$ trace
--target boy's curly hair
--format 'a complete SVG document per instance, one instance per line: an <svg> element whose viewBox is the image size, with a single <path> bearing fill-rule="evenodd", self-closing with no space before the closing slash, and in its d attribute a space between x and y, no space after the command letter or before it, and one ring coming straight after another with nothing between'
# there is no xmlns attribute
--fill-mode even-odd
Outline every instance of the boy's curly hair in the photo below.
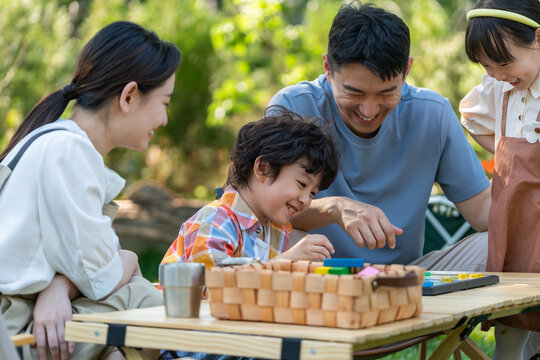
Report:
<svg viewBox="0 0 540 360"><path fill-rule="evenodd" d="M312 174L322 173L322 179L319 188L323 190L329 187L337 173L339 160L337 151L330 135L317 123L317 119L306 119L282 106L275 105L266 109L263 118L257 121L248 123L241 128L231 154L231 162L227 179L227 183L238 189L249 185L248 181L257 157L262 156L261 162L269 162L270 170L267 175L273 179L277 178L283 166L293 163L302 158L306 159L306 172Z"/></svg>

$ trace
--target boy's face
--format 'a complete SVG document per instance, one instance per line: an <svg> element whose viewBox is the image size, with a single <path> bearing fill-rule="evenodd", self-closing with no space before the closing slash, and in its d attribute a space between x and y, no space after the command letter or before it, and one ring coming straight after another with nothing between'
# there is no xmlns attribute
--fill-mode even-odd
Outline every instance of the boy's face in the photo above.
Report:
<svg viewBox="0 0 540 360"><path fill-rule="evenodd" d="M326 53L323 60L326 77L332 87L333 95L342 119L350 130L360 138L371 138L375 136L383 121L386 117L398 104L401 98L401 90L412 64L412 58L409 59L409 63L405 73L397 76L391 80L384 81L364 65L356 63L350 63L342 65L339 70L331 71Z"/></svg>
<svg viewBox="0 0 540 360"><path fill-rule="evenodd" d="M251 205L255 214L263 224L268 220L281 225L288 223L292 217L308 209L314 196L318 193L322 175L319 171L316 175L307 173L302 165L306 163L305 159L300 159L293 163L282 167L278 176L274 179L268 176L260 175L255 175L255 182L250 185L254 201Z"/></svg>

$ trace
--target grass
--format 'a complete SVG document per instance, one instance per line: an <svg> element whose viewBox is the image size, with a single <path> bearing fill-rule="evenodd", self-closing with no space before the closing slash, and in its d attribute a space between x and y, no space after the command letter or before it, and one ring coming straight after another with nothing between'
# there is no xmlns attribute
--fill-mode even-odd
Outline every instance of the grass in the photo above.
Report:
<svg viewBox="0 0 540 360"><path fill-rule="evenodd" d="M152 248L147 248L142 251L138 253L139 263L140 268L143 276L151 282L158 282L158 271L159 265L166 251L160 251L156 249Z"/></svg>
<svg viewBox="0 0 540 360"><path fill-rule="evenodd" d="M486 332L480 330L480 326L477 326L470 335L470 337L486 354L491 359L493 356L495 344L494 339L493 328ZM417 345L379 359L386 360L418 360L418 350L419 346ZM445 336L442 335L430 340L428 343L428 347L427 358L431 354L442 341ZM463 353L462 352L462 359L471 359Z"/></svg>

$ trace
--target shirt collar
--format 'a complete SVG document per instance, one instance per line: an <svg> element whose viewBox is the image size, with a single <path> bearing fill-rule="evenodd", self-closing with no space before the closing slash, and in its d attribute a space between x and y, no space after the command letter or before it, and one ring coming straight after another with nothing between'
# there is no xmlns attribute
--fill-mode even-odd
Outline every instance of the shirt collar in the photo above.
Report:
<svg viewBox="0 0 540 360"><path fill-rule="evenodd" d="M221 202L229 207L237 216L238 221L241 227L245 230L252 229L258 229L261 225L258 219L238 192L232 185L228 185L220 199Z"/></svg>
<svg viewBox="0 0 540 360"><path fill-rule="evenodd" d="M538 74L536 78L531 85L530 90L533 97L537 99L538 98L540 97L540 77Z"/></svg>
<svg viewBox="0 0 540 360"><path fill-rule="evenodd" d="M534 98L536 98L540 97L540 76L537 76L535 80L533 82L530 87L530 91ZM507 82L503 82L502 89L503 92L506 92L514 89L514 88L511 84Z"/></svg>
<svg viewBox="0 0 540 360"><path fill-rule="evenodd" d="M510 83L506 82L501 82L503 83L502 86L502 91L505 92L509 91L514 89L514 88Z"/></svg>

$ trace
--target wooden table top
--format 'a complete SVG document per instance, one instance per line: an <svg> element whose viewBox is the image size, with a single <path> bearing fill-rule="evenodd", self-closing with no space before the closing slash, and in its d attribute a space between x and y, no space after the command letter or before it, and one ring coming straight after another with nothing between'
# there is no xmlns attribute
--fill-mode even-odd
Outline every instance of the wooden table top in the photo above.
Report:
<svg viewBox="0 0 540 360"><path fill-rule="evenodd" d="M205 330L207 331L280 337L284 337L357 344L397 337L401 334L418 333L427 333L452 328L462 318L491 313L504 314L505 310L531 306L540 304L540 274L520 273L492 273L500 276L500 283L495 285L440 295L423 297L423 311L420 316L413 318L357 330L322 327L243 321L217 320L210 315L208 302L203 301L201 305L200 317L187 319L165 317L164 306L106 313L78 314L73 316L73 321L131 325L167 329Z"/></svg>

